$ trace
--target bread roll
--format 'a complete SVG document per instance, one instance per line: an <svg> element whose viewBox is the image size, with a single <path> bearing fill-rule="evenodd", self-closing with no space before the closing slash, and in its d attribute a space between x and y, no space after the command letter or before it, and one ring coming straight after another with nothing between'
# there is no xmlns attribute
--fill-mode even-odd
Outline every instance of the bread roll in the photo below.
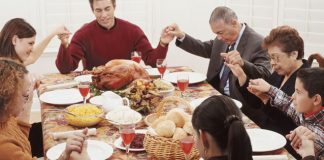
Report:
<svg viewBox="0 0 324 160"><path fill-rule="evenodd" d="M192 135L193 135L194 131L192 124L189 120L188 122L185 123L183 127L184 131L189 134Z"/></svg>
<svg viewBox="0 0 324 160"><path fill-rule="evenodd" d="M165 120L159 123L158 124L155 130L158 135L161 136L168 138L171 138L173 135L175 131L176 127L175 123L173 121L169 120Z"/></svg>
<svg viewBox="0 0 324 160"><path fill-rule="evenodd" d="M166 116L166 119L169 120L173 121L176 125L176 127L182 128L185 122L185 120L183 116L180 112L179 110L172 110L168 112Z"/></svg>
<svg viewBox="0 0 324 160"><path fill-rule="evenodd" d="M155 129L156 129L157 125L161 122L165 120L166 120L166 116L160 116L160 117L153 121L152 125L150 126Z"/></svg>
<svg viewBox="0 0 324 160"><path fill-rule="evenodd" d="M181 128L176 128L175 132L172 138L175 140L179 140L184 138L187 137L187 134L185 130Z"/></svg>

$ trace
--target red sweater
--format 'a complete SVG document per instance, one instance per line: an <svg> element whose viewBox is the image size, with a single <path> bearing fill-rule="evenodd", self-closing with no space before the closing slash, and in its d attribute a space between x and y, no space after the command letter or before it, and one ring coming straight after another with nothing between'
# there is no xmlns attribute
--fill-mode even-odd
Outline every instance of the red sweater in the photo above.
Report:
<svg viewBox="0 0 324 160"><path fill-rule="evenodd" d="M168 47L163 47L160 45L155 49L153 49L147 38L142 30L137 26L129 22L116 18L115 19L115 25L112 29L108 30L102 27L98 24L96 20L84 25L83 27L76 32L72 38L71 42L67 49L61 44L57 57L56 61L56 65L58 69L61 73L68 73L75 70L78 66L81 59L83 62L84 69L90 70L94 67L101 65L103 65L109 61L115 59L130 59L132 51L136 50L141 52L143 61L148 65L155 66L157 59L166 57Z"/></svg>

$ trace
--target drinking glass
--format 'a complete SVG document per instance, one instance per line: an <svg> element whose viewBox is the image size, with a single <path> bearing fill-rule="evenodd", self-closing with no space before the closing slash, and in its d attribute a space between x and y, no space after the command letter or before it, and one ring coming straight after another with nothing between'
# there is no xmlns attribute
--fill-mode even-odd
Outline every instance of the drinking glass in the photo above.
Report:
<svg viewBox="0 0 324 160"><path fill-rule="evenodd" d="M133 51L131 54L131 60L136 61L134 62L140 63L141 59L141 52L137 51Z"/></svg>
<svg viewBox="0 0 324 160"><path fill-rule="evenodd" d="M189 160L189 155L192 149L194 142L194 138L191 136L187 136L189 137L186 137L180 140L180 146L182 150L183 151L185 156L185 160Z"/></svg>
<svg viewBox="0 0 324 160"><path fill-rule="evenodd" d="M157 59L156 64L158 70L161 75L161 79L162 79L165 72L166 71L167 63L165 59Z"/></svg>
<svg viewBox="0 0 324 160"><path fill-rule="evenodd" d="M89 93L90 89L90 82L79 82L78 87L80 93L83 98L83 103L86 104L86 98Z"/></svg>
<svg viewBox="0 0 324 160"><path fill-rule="evenodd" d="M185 97L184 96L185 91L189 84L189 78L188 74L178 74L177 77L177 85L179 89L181 92L181 97Z"/></svg>
<svg viewBox="0 0 324 160"><path fill-rule="evenodd" d="M123 142L125 146L127 157L128 160L129 158L128 156L129 152L129 148L131 143L135 137L136 136L135 131L135 124L133 123L131 124L120 124L119 127L119 132L121 136Z"/></svg>

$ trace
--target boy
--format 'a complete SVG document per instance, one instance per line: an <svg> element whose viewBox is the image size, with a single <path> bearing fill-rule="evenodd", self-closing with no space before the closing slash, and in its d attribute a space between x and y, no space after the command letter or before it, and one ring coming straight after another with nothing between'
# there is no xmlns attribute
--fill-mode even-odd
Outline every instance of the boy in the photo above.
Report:
<svg viewBox="0 0 324 160"><path fill-rule="evenodd" d="M315 151L317 159L324 159L324 93L324 68L306 68L301 70L297 73L297 77L295 85L295 92L292 97L292 98L288 96L279 89L270 85L262 79L251 80L249 85L248 90L259 97L265 102L269 99L272 107L275 107L286 113L289 116L295 121L297 125L301 125L306 127L315 133Z"/></svg>

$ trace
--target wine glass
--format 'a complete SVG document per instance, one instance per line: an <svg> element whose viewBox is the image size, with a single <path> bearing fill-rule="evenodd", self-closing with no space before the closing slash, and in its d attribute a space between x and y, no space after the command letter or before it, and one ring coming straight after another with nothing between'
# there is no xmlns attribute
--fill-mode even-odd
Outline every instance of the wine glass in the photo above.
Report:
<svg viewBox="0 0 324 160"><path fill-rule="evenodd" d="M188 74L178 74L177 77L177 85L179 89L181 92L181 97L184 97L184 93L189 84L189 78Z"/></svg>
<svg viewBox="0 0 324 160"><path fill-rule="evenodd" d="M189 137L186 137L180 140L180 146L182 150L183 151L185 156L185 160L189 160L189 155L192 149L194 142L194 138L191 136L187 136Z"/></svg>
<svg viewBox="0 0 324 160"><path fill-rule="evenodd" d="M141 59L141 52L137 51L133 51L131 54L131 60L136 61L134 62L140 63Z"/></svg>
<svg viewBox="0 0 324 160"><path fill-rule="evenodd" d="M156 64L158 70L161 75L161 79L162 79L165 72L166 71L167 63L165 59L157 59Z"/></svg>
<svg viewBox="0 0 324 160"><path fill-rule="evenodd" d="M90 89L90 82L79 82L78 87L80 93L83 98L83 103L86 104L86 98L89 93Z"/></svg>
<svg viewBox="0 0 324 160"><path fill-rule="evenodd" d="M133 123L131 124L120 124L119 127L119 132L121 136L123 143L125 146L127 156L127 160L129 157L128 157L129 152L129 148L131 143L135 137L136 136L135 131L135 124Z"/></svg>

